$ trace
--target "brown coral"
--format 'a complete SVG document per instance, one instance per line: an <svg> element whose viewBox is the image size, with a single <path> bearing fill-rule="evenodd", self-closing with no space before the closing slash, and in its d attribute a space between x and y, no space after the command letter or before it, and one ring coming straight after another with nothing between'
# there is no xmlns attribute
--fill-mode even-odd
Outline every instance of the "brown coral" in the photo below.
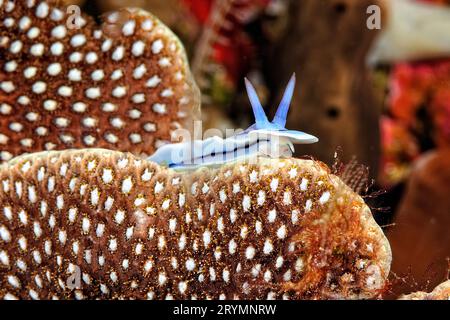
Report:
<svg viewBox="0 0 450 320"><path fill-rule="evenodd" d="M447 280L435 288L431 293L421 292L417 292L402 296L398 299L403 300L450 300L450 280Z"/></svg>
<svg viewBox="0 0 450 320"><path fill-rule="evenodd" d="M0 1L0 54L2 58L0 77L0 161L8 160L16 155L36 151L73 148L98 147L132 152L136 154L151 154L159 144L170 141L173 130L187 125L198 105L198 90L192 80L183 48L174 34L152 15L137 9L126 9L110 14L102 25L98 26L90 17L84 16L79 17L66 13L65 8L52 1Z"/></svg>
<svg viewBox="0 0 450 320"><path fill-rule="evenodd" d="M192 172L176 172L131 155L114 151L89 149L74 151L54 151L22 156L4 164L0 171L0 298L46 299L51 298L136 298L179 299L196 298L287 299L368 298L376 296L384 286L389 270L391 257L389 244L362 199L318 161L298 159L260 159L256 162L239 162L216 169L205 168ZM78 276L81 282L75 288L68 285L68 280Z"/></svg>

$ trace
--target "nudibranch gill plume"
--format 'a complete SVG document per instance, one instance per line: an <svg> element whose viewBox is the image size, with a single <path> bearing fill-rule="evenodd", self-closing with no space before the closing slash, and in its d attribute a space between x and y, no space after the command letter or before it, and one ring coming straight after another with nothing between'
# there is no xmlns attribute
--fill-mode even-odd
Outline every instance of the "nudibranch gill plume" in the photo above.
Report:
<svg viewBox="0 0 450 320"><path fill-rule="evenodd" d="M2 59L0 67L0 161L6 161L17 155L46 150L56 150L74 148L103 148L130 152L141 155L150 155L161 145L172 140L172 132L179 128L190 128L199 108L199 92L192 78L183 46L172 32L156 18L141 9L125 9L109 14L101 25L97 25L91 17L82 14L74 19L58 1L47 0L43 1L28 0L14 1L0 1L0 55Z"/></svg>
<svg viewBox="0 0 450 320"><path fill-rule="evenodd" d="M88 149L44 152L20 156L0 166L0 299L278 299L352 299L377 297L384 288L391 262L391 252L388 242L363 199L348 187L323 164L315 160L261 158L254 162L238 161L215 168L206 167L187 173L181 173L127 153L108 150Z"/></svg>

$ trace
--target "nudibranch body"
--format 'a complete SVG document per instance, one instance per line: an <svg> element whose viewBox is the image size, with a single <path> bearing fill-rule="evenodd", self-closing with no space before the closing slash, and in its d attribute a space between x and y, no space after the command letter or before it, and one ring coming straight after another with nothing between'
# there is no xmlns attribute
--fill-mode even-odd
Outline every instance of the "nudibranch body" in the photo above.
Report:
<svg viewBox="0 0 450 320"><path fill-rule="evenodd" d="M31 0L9 1L0 1L0 55L2 59L0 67L0 161L6 161L19 154L47 150L98 147L150 155L161 145L171 140L171 133L180 127L189 129L199 104L199 92L191 76L184 49L178 39L170 30L151 14L139 9L125 9L108 15L104 23L98 26L91 18L84 15L78 16L66 12L66 8L51 0Z"/></svg>
<svg viewBox="0 0 450 320"><path fill-rule="evenodd" d="M224 139L218 137L214 137L203 140L197 140L165 145L156 151L148 160L177 169L197 168L201 166L219 166L226 163L257 156L269 156L273 158L291 157L294 151L293 143L302 144L314 143L318 141L317 137L298 131L285 129L286 120L295 86L295 74L291 77L273 121L269 122L255 90L249 81L245 78L246 89L251 103L255 118L255 123L243 132Z"/></svg>
<svg viewBox="0 0 450 320"><path fill-rule="evenodd" d="M379 295L388 275L391 259L389 244L363 200L319 162L313 160L260 158L252 164L246 161L239 161L216 168L206 167L188 173L175 171L129 154L107 150L88 149L45 152L15 158L0 167L0 298L5 299L92 299L96 298L153 299L341 299L370 298Z"/></svg>

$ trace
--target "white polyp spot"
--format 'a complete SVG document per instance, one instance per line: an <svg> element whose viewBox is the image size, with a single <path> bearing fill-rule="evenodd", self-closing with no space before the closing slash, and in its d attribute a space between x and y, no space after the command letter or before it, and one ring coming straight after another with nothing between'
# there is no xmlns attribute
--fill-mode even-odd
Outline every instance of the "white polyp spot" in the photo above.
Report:
<svg viewBox="0 0 450 320"><path fill-rule="evenodd" d="M93 64L98 61L98 57L96 53L94 52L90 52L86 55L85 59L88 64Z"/></svg>
<svg viewBox="0 0 450 320"><path fill-rule="evenodd" d="M18 97L17 102L22 105L28 105L30 102L30 98L26 96L21 95L23 96Z"/></svg>
<svg viewBox="0 0 450 320"><path fill-rule="evenodd" d="M147 260L144 265L144 270L146 273L150 272L153 267L153 262L151 260Z"/></svg>
<svg viewBox="0 0 450 320"><path fill-rule="evenodd" d="M167 210L169 208L170 204L170 199L165 199L163 202L161 207L163 210Z"/></svg>
<svg viewBox="0 0 450 320"><path fill-rule="evenodd" d="M305 204L305 212L307 213L311 210L312 206L312 201L309 199L308 199Z"/></svg>
<svg viewBox="0 0 450 320"><path fill-rule="evenodd" d="M125 212L122 210L118 210L115 215L115 221L117 224L121 224L124 221L125 217Z"/></svg>
<svg viewBox="0 0 450 320"><path fill-rule="evenodd" d="M73 89L71 87L67 86L61 86L60 88L59 86L57 93L58 91L58 94L64 97L68 97L72 95Z"/></svg>
<svg viewBox="0 0 450 320"><path fill-rule="evenodd" d="M211 232L209 230L205 230L203 234L203 240L205 247L208 247L211 242Z"/></svg>
<svg viewBox="0 0 450 320"><path fill-rule="evenodd" d="M161 272L160 274L159 272L158 279L158 283L161 287L162 286L166 283L167 279L166 275L164 274L166 273Z"/></svg>
<svg viewBox="0 0 450 320"><path fill-rule="evenodd" d="M72 81L77 82L82 80L82 72L78 69L71 69L68 74L68 77L70 81Z"/></svg>
<svg viewBox="0 0 450 320"><path fill-rule="evenodd" d="M5 226L1 225L0 228L0 237L3 241L8 242L12 241L11 240L11 235L9 231Z"/></svg>
<svg viewBox="0 0 450 320"><path fill-rule="evenodd" d="M279 182L278 178L275 178L271 180L270 185L271 191L274 192L277 190Z"/></svg>
<svg viewBox="0 0 450 320"><path fill-rule="evenodd" d="M129 36L133 35L135 30L136 24L137 23L133 20L130 20L125 23L122 29L122 31L125 36Z"/></svg>
<svg viewBox="0 0 450 320"><path fill-rule="evenodd" d="M139 40L139 41L134 42L132 48L132 54L135 56L140 56L144 53L145 47L145 43L143 41Z"/></svg>
<svg viewBox="0 0 450 320"><path fill-rule="evenodd" d="M293 210L292 213L291 218L292 224L297 224L298 220L299 213L298 210Z"/></svg>
<svg viewBox="0 0 450 320"><path fill-rule="evenodd" d="M109 240L109 250L113 252L115 252L117 249L117 239L113 238Z"/></svg>
<svg viewBox="0 0 450 320"><path fill-rule="evenodd" d="M37 6L36 11L36 15L37 17L42 19L47 17L49 13L49 7L47 3L46 2L42 2Z"/></svg>
<svg viewBox="0 0 450 320"><path fill-rule="evenodd" d="M250 209L251 205L251 201L249 196L247 195L245 195L243 199L242 205L244 213L245 212L246 212Z"/></svg>
<svg viewBox="0 0 450 320"><path fill-rule="evenodd" d="M10 52L14 54L15 54L19 53L22 49L23 47L23 43L19 40L15 40L17 41L12 42L10 48Z"/></svg>
<svg viewBox="0 0 450 320"><path fill-rule="evenodd" d="M62 54L64 50L64 45L60 42L56 42L51 45L50 50L53 56L58 56L62 55Z"/></svg>
<svg viewBox="0 0 450 320"><path fill-rule="evenodd" d="M6 65L4 67L5 71L10 72L14 72L17 68L18 65L16 61L10 61L4 64Z"/></svg>
<svg viewBox="0 0 450 320"><path fill-rule="evenodd" d="M39 81L32 85L32 91L37 94L41 94L46 91L47 86L45 82Z"/></svg>
<svg viewBox="0 0 450 320"><path fill-rule="evenodd" d="M23 16L19 21L19 28L22 30L27 30L31 25L31 19L27 16Z"/></svg>
<svg viewBox="0 0 450 320"><path fill-rule="evenodd" d="M144 20L141 24L141 28L145 31L150 31L152 29L153 25L153 24L152 20L148 19Z"/></svg>
<svg viewBox="0 0 450 320"><path fill-rule="evenodd" d="M42 56L44 52L44 45L40 43L33 45L30 49L30 53L35 56Z"/></svg>
<svg viewBox="0 0 450 320"><path fill-rule="evenodd" d="M123 86L117 86L119 87L115 87L112 92L112 95L117 98L121 98L125 96L127 92L127 88Z"/></svg>
<svg viewBox="0 0 450 320"><path fill-rule="evenodd" d="M277 231L277 237L281 239L284 239L286 237L287 231L285 225L282 225Z"/></svg>
<svg viewBox="0 0 450 320"><path fill-rule="evenodd" d="M129 193L131 190L133 186L133 182L131 177L128 177L122 181L122 192L125 193Z"/></svg>
<svg viewBox="0 0 450 320"><path fill-rule="evenodd" d="M291 276L292 276L291 270L287 270L284 274L283 276L283 280L287 282L291 280Z"/></svg>
<svg viewBox="0 0 450 320"><path fill-rule="evenodd" d="M104 103L102 106L102 111L107 112L113 112L117 110L118 109L117 105L113 104L108 102L109 103ZM113 118L116 119L121 119L119 118ZM112 122L113 126L115 126L114 123L113 124Z"/></svg>
<svg viewBox="0 0 450 320"><path fill-rule="evenodd" d="M181 281L178 286L179 290L180 293L183 294L186 292L187 288L187 283L183 281Z"/></svg>
<svg viewBox="0 0 450 320"><path fill-rule="evenodd" d="M118 80L124 76L122 75L124 75L122 70L120 69L116 69L116 71L115 69L111 75L111 79L114 80Z"/></svg>
<svg viewBox="0 0 450 320"><path fill-rule="evenodd" d="M189 271L193 271L195 268L196 264L194 260L195 259L190 258L189 257L186 261L185 265L187 270Z"/></svg>
<svg viewBox="0 0 450 320"><path fill-rule="evenodd" d="M278 269L282 267L281 266L283 265L284 260L282 256L278 256L275 263L275 267Z"/></svg>
<svg viewBox="0 0 450 320"><path fill-rule="evenodd" d="M302 258L300 257L296 260L295 265L295 271L298 273L302 272L304 267L304 262Z"/></svg>
<svg viewBox="0 0 450 320"><path fill-rule="evenodd" d="M125 51L125 48L122 46L118 46L114 51L112 55L112 59L115 61L119 61L123 59Z"/></svg>
<svg viewBox="0 0 450 320"><path fill-rule="evenodd" d="M100 70L96 70L91 73L91 77L93 81L99 81L103 80L105 75L103 70L99 69Z"/></svg>
<svg viewBox="0 0 450 320"><path fill-rule="evenodd" d="M87 98L91 99L95 99L99 98L101 94L100 89L101 88L95 87L93 88L88 88L85 93Z"/></svg>
<svg viewBox="0 0 450 320"><path fill-rule="evenodd" d="M265 255L270 254L273 250L273 245L271 240L270 239L266 239L265 243L264 244L263 251Z"/></svg>
<svg viewBox="0 0 450 320"><path fill-rule="evenodd" d="M70 62L74 63L78 63L82 61L83 57L83 54L79 52L76 52L72 53L69 57Z"/></svg>
<svg viewBox="0 0 450 320"><path fill-rule="evenodd" d="M141 79L143 77L147 70L146 66L143 64L140 65L134 69L133 74L133 78L137 79Z"/></svg>
<svg viewBox="0 0 450 320"><path fill-rule="evenodd" d="M142 243L138 243L135 248L135 254L138 255L142 254L143 248L143 247Z"/></svg>
<svg viewBox="0 0 450 320"><path fill-rule="evenodd" d="M87 105L85 103L81 102L77 102L72 105L72 110L78 113L84 113L86 111L87 107Z"/></svg>
<svg viewBox="0 0 450 320"><path fill-rule="evenodd" d="M153 76L147 80L146 86L150 88L154 88L155 87L161 82L161 78L158 77L160 76L155 75Z"/></svg>
<svg viewBox="0 0 450 320"><path fill-rule="evenodd" d="M57 63L53 63L49 65L47 69L48 74L52 76L56 76L61 72L62 68L61 69L61 64Z"/></svg>
<svg viewBox="0 0 450 320"><path fill-rule="evenodd" d="M27 33L27 37L30 39L34 39L38 37L40 33L40 29L36 27L32 27Z"/></svg>
<svg viewBox="0 0 450 320"><path fill-rule="evenodd" d="M237 215L236 210L232 208L231 210L230 208L230 219L231 223L234 223L236 220L237 219Z"/></svg>
<svg viewBox="0 0 450 320"><path fill-rule="evenodd" d="M137 94L134 94L132 97L132 99L133 103L140 104L140 103L144 103L145 101L145 94L141 93Z"/></svg>
<svg viewBox="0 0 450 320"><path fill-rule="evenodd" d="M277 213L276 214L276 209L273 209L269 211L268 216L268 220L271 224L272 223L275 221Z"/></svg>
<svg viewBox="0 0 450 320"><path fill-rule="evenodd" d="M254 258L256 252L254 247L250 246L246 248L246 252L245 253L246 259L250 260Z"/></svg>
<svg viewBox="0 0 450 320"><path fill-rule="evenodd" d="M308 180L309 179L303 178L302 178L300 186L301 191L305 191L307 190Z"/></svg>
<svg viewBox="0 0 450 320"><path fill-rule="evenodd" d="M59 39L63 39L66 35L67 34L67 30L65 26L64 25L60 25L52 29L51 33L52 37Z"/></svg>
<svg viewBox="0 0 450 320"><path fill-rule="evenodd" d="M111 183L113 179L113 173L112 169L103 169L102 179L104 183Z"/></svg>

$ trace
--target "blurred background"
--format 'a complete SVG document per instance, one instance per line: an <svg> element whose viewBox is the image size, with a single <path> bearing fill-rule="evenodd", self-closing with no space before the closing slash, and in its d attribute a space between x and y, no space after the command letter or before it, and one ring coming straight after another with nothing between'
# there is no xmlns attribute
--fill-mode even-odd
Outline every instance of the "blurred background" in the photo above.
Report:
<svg viewBox="0 0 450 320"><path fill-rule="evenodd" d="M395 297L399 294L419 290L427 291L449 277L450 237L450 96L450 0L88 0L64 0L68 4L76 4L95 17L124 6L141 7L155 14L177 34L186 47L194 75L202 93L203 128L244 128L253 123L253 116L243 85L243 78L248 77L255 85L268 115L273 115L288 80L294 71L297 75L297 85L286 128L305 131L319 137L320 142L314 145L297 147L297 156L308 155L331 165L336 161L335 153L344 164L354 158L369 168L374 183L365 196L378 223L382 225L391 243L394 258L390 285L385 297Z"/></svg>

